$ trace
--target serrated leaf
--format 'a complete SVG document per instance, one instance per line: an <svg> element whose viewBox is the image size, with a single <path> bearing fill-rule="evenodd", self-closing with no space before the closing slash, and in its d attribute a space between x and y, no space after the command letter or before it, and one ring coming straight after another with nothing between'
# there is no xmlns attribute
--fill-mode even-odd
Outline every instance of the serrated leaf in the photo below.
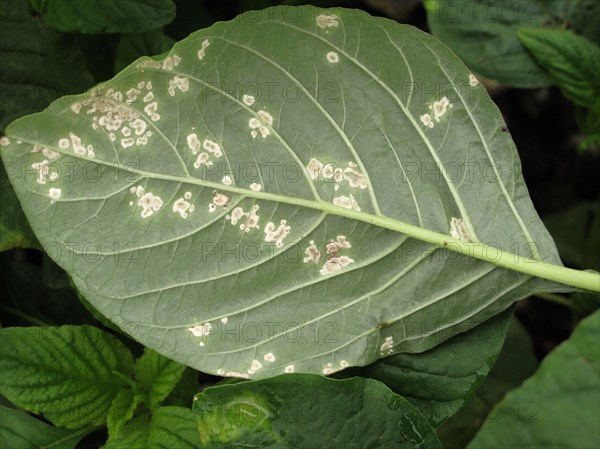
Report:
<svg viewBox="0 0 600 449"><path fill-rule="evenodd" d="M597 0L548 0L527 2L511 0L462 0L447 2L440 0L425 0L429 26L432 32L455 51L470 68L488 78L517 87L533 87L548 86L549 80L545 73L523 46L517 37L517 29L523 26L540 28L550 26L562 29L568 24L574 27L575 31L591 37L598 36L599 31L597 27L591 26L590 17L593 13L586 14L587 10L596 12L598 8Z"/></svg>
<svg viewBox="0 0 600 449"><path fill-rule="evenodd" d="M417 354L399 354L382 359L366 367L354 369L341 373L345 377L356 375L372 378L384 383L393 391L405 398L428 419L431 425L435 428L462 408L467 400L484 380L497 358L502 348L513 313L510 309L464 333L460 334L425 352Z"/></svg>
<svg viewBox="0 0 600 449"><path fill-rule="evenodd" d="M84 436L90 432L90 428L77 431L51 426L29 415L25 412L0 405L0 448L5 449L73 449Z"/></svg>
<svg viewBox="0 0 600 449"><path fill-rule="evenodd" d="M519 386L523 381L534 373L538 364L533 348L533 344L526 329L515 317L511 322L504 345L498 359L489 374L473 396L469 398L461 410L437 428L437 433L445 449L463 449L473 438L494 406L510 391Z"/></svg>
<svg viewBox="0 0 600 449"><path fill-rule="evenodd" d="M336 380L313 374L291 374L278 376L270 379L207 388L195 397L193 409L198 419L198 427L203 448L218 449L229 449L250 447L311 449L328 448L373 448L392 447L396 449L422 447L430 449L442 447L425 418L407 401L377 381L358 377L344 380Z"/></svg>
<svg viewBox="0 0 600 449"><path fill-rule="evenodd" d="M125 384L115 373L131 377L133 373L133 357L123 344L109 334L90 326L63 326L59 327L16 327L0 329L0 393L18 406L35 413L42 413L49 420L59 426L75 429L104 423L112 401Z"/></svg>
<svg viewBox="0 0 600 449"><path fill-rule="evenodd" d="M147 392L147 397L148 405L151 409L156 407L164 400L179 381L186 367L164 357L152 350L144 347L144 353L136 362L136 378Z"/></svg>
<svg viewBox="0 0 600 449"><path fill-rule="evenodd" d="M211 26L178 43L161 62L146 57L88 95L56 101L47 111L12 123L8 131L13 143L3 146L3 161L30 167L48 166L48 177L10 177L39 241L59 246L52 256L69 274L90 303L141 343L180 363L218 375L261 378L293 370L329 374L351 365L366 365L391 353L423 351L489 318L535 291L563 288L531 275L571 282L582 278L581 287L600 290L600 276L562 269L555 246L533 208L519 170L518 155L498 109L462 63L436 39L421 31L353 10L322 11L308 6L295 9L297 21L289 21L290 8L275 8ZM287 89L278 95L248 90L258 81ZM31 150L51 149L51 160ZM301 94L296 101L290 101L291 87ZM449 85L442 93L433 86Z"/></svg>
<svg viewBox="0 0 600 449"><path fill-rule="evenodd" d="M547 73L553 84L559 87L565 96L579 106L588 108L592 107L600 95L600 47L568 30L560 30L529 28L520 28L517 32L517 36L521 42L533 56L537 62Z"/></svg>
<svg viewBox="0 0 600 449"><path fill-rule="evenodd" d="M30 0L31 4L41 15L45 24L59 31L88 33L92 34L99 33L139 32L159 27L169 23L175 16L175 4L170 0L120 0L116 1L90 0L83 1L77 0Z"/></svg>
<svg viewBox="0 0 600 449"><path fill-rule="evenodd" d="M570 338L547 356L542 362L537 372L520 387L512 391L492 411L480 431L469 445L469 449L497 447L567 447L575 449L585 449L600 446L600 429L598 425L600 421L600 312L599 310L579 324Z"/></svg>
<svg viewBox="0 0 600 449"><path fill-rule="evenodd" d="M134 392L130 389L124 389L119 391L112 403L107 416L107 426L109 435L112 436L117 437L123 428L133 417L135 412L142 400L142 396L134 394Z"/></svg>
<svg viewBox="0 0 600 449"><path fill-rule="evenodd" d="M115 70L120 71L137 59L143 56L148 56L159 55L168 51L174 45L175 40L165 34L162 28L139 33L132 33L121 35L116 51Z"/></svg>
<svg viewBox="0 0 600 449"><path fill-rule="evenodd" d="M200 449L199 435L196 423L196 418L190 409L171 406L173 407L161 407L155 410L151 418L141 417L135 419L123 429L122 435L117 438L110 437L103 449Z"/></svg>

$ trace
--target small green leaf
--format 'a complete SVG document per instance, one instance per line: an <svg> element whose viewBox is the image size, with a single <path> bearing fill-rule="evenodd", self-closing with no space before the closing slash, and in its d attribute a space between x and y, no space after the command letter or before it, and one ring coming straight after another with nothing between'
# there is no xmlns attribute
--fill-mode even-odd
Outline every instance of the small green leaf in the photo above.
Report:
<svg viewBox="0 0 600 449"><path fill-rule="evenodd" d="M117 438L111 436L103 449L200 449L199 436L196 418L190 409L179 407L160 407L153 412L151 419L146 416L142 416L135 419L128 424Z"/></svg>
<svg viewBox="0 0 600 449"><path fill-rule="evenodd" d="M107 424L108 432L110 436L118 437L121 430L132 418L142 399L142 395L135 395L131 389L124 389L119 391L112 403L107 416Z"/></svg>
<svg viewBox="0 0 600 449"><path fill-rule="evenodd" d="M422 447L430 449L442 447L427 421L408 401L394 393L378 381L358 377L344 380L336 380L313 374L287 374L260 381L254 381L207 388L195 397L193 409L198 419L198 427L203 448L218 449L249 448L295 448L299 449L360 448L392 448L397 449Z"/></svg>
<svg viewBox="0 0 600 449"><path fill-rule="evenodd" d="M410 401L414 407L427 417L432 426L436 427L443 421L457 412L465 403L467 399L485 378L500 352L513 314L513 308L423 353L411 354L400 354L382 359L366 367L350 370L344 377L358 375L375 379L384 383L396 393Z"/></svg>
<svg viewBox="0 0 600 449"><path fill-rule="evenodd" d="M568 30L560 30L533 28L522 28L517 31L517 35L522 44L529 50L537 62L547 73L553 84L559 87L565 96L577 105L582 107L591 108L600 95L600 47Z"/></svg>
<svg viewBox="0 0 600 449"><path fill-rule="evenodd" d="M468 447L470 449L521 447L543 447L579 449L587 449L600 447L600 350L600 312L599 310L579 324L569 339L548 355L542 362L537 372L520 387L512 391L492 411L478 434Z"/></svg>
<svg viewBox="0 0 600 449"><path fill-rule="evenodd" d="M94 0L30 0L33 7L40 13L45 24L59 31L68 32L77 32L93 34L101 33L138 32L162 26L172 21L175 16L175 4L170 0L120 0L116 1Z"/></svg>
<svg viewBox="0 0 600 449"><path fill-rule="evenodd" d="M148 348L144 348L144 353L136 362L136 378L147 392L148 398L147 397L148 405L151 409L157 407L169 394L178 382L182 376L185 366L177 363L163 356Z"/></svg>
<svg viewBox="0 0 600 449"><path fill-rule="evenodd" d="M15 409L0 405L0 448L5 449L73 449L84 436L93 429L84 429L76 431L52 426L29 415L24 411Z"/></svg>
<svg viewBox="0 0 600 449"><path fill-rule="evenodd" d="M538 365L531 340L526 329L515 317L511 322L504 345L498 359L489 374L473 396L469 398L461 410L446 421L437 429L437 433L441 440L445 449L463 449L475 435L494 406L511 390L519 386L523 381L534 373Z"/></svg>
<svg viewBox="0 0 600 449"><path fill-rule="evenodd" d="M122 35L116 49L115 69L117 72L122 70L135 60L143 56L152 56L161 54L169 50L175 44L175 40L165 34L164 29L157 29L139 33L131 33Z"/></svg>
<svg viewBox="0 0 600 449"><path fill-rule="evenodd" d="M16 405L35 413L43 413L47 419L57 425L74 429L86 426L104 424L112 402L118 393L126 384L121 380L123 376L132 376L134 369L133 357L123 344L111 335L91 326L63 326L59 327L16 327L0 329L0 392Z"/></svg>

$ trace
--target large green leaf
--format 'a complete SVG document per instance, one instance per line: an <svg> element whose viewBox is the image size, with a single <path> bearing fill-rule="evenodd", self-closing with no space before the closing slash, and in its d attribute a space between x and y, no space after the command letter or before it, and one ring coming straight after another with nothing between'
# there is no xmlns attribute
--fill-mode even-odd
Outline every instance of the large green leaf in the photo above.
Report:
<svg viewBox="0 0 600 449"><path fill-rule="evenodd" d="M86 429L75 431L51 426L29 415L25 412L0 405L0 448L5 449L73 449L78 443L90 430Z"/></svg>
<svg viewBox="0 0 600 449"><path fill-rule="evenodd" d="M585 287L600 290L600 276L563 269L552 241L533 208L520 173L518 155L497 108L462 63L440 42L423 32L360 12L341 9L329 16L312 7L270 9L217 24L178 43L161 62L145 57L87 95L59 100L46 111L14 122L7 131L11 142L2 149L3 162L34 168L27 177L10 176L36 234L92 305L143 344L179 362L218 375L259 378L294 371L330 374L351 365L365 365L393 353L423 351L488 319L534 291L560 288L531 274L572 282L585 277Z"/></svg>
<svg viewBox="0 0 600 449"><path fill-rule="evenodd" d="M513 312L511 308L501 314L481 324L467 332L460 334L429 350L418 354L398 354L380 360L366 367L351 369L340 374L344 377L358 375L376 379L384 383L396 393L401 395L411 402L430 422L435 427L458 411L484 379L500 353Z"/></svg>
<svg viewBox="0 0 600 449"><path fill-rule="evenodd" d="M175 17L175 6L172 0L120 0L116 1L94 0L30 0L31 4L42 16L44 23L57 30L65 32L98 33L139 32L162 26L170 22Z"/></svg>
<svg viewBox="0 0 600 449"><path fill-rule="evenodd" d="M198 418L198 426L202 447L211 449L262 448L278 449L283 448L307 449L334 448L360 449L391 448L397 449L422 447L428 449L441 448L439 441L425 418L405 399L395 394L378 381L358 377L344 380L336 380L312 374L293 374L279 376L269 379L208 388L195 397L193 409Z"/></svg>
<svg viewBox="0 0 600 449"><path fill-rule="evenodd" d="M449 2L441 0L425 0L428 17L428 23L433 34L449 45L473 70L489 78L518 87L535 87L549 85L549 79L517 38L516 31L520 26L539 27L551 26L561 28L567 25L573 26L574 30L594 41L600 34L600 27L597 20L590 20L600 12L597 0L547 0L531 1L509 0L460 0Z"/></svg>
<svg viewBox="0 0 600 449"><path fill-rule="evenodd" d="M47 419L59 426L75 429L104 423L113 400L121 389L127 385L122 379L133 374L133 359L131 354L116 338L96 328L88 326L63 326L59 327L15 327L0 329L0 393L18 406L36 413L43 413Z"/></svg>
<svg viewBox="0 0 600 449"><path fill-rule="evenodd" d="M519 388L510 392L502 402L495 407L479 432L468 447L471 449L497 447L568 447L574 449L584 449L600 447L600 350L600 310L580 323L569 339L546 357L533 377L529 379Z"/></svg>

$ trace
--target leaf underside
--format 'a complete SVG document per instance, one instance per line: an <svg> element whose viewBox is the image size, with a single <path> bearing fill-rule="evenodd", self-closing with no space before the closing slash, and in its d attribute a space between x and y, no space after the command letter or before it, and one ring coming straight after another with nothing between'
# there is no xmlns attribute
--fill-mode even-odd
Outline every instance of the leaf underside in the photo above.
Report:
<svg viewBox="0 0 600 449"><path fill-rule="evenodd" d="M555 246L532 206L521 175L518 155L498 109L465 67L443 44L421 31L357 11L340 9L324 11L309 6L253 12L195 33L179 43L160 61L142 57L110 81L85 95L60 99L43 112L20 120L10 125L2 153L5 163L19 163L23 173L10 176L37 237L53 259L66 270L91 304L140 342L177 361L203 371L226 376L260 378L293 371L330 374L347 366L365 365L393 353L423 351L486 320L532 292L553 288L552 283L510 271L369 223L376 216L391 224L403 222L449 236L451 218L461 218L463 237L483 242L503 250L560 265Z"/></svg>

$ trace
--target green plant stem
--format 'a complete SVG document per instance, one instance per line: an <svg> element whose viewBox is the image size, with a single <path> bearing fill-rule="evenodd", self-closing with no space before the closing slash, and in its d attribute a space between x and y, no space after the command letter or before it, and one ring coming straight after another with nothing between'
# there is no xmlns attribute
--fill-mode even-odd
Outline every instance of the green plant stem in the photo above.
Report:
<svg viewBox="0 0 600 449"><path fill-rule="evenodd" d="M134 380L129 377L118 371L112 371L113 375L118 378L125 383L133 388L137 387L137 384Z"/></svg>
<svg viewBox="0 0 600 449"><path fill-rule="evenodd" d="M1 305L2 308L8 312L25 320L33 324L44 327L49 326L50 324L43 321L34 317L28 315L18 310L5 305Z"/></svg>
<svg viewBox="0 0 600 449"><path fill-rule="evenodd" d="M568 299L560 295L555 294L551 293L537 293L533 296L561 305L562 305L571 309L573 309L574 308L572 302Z"/></svg>
<svg viewBox="0 0 600 449"><path fill-rule="evenodd" d="M322 200L313 200L291 197L265 192L257 192L235 186L226 186L222 184L188 176L178 176L154 173L123 166L114 162L102 161L68 153L71 157L108 166L150 179L157 179L207 187L252 198L299 206L375 225L383 228L402 233L415 239L426 242L447 250L472 257L495 265L500 267L579 288L596 292L600 292L600 274L587 271L580 271L527 258L516 254L503 251L494 246L479 242L474 243L462 241L440 233L429 230L381 215L375 215L344 208ZM64 150L53 146L54 151L64 154ZM32 145L40 143L21 138Z"/></svg>

